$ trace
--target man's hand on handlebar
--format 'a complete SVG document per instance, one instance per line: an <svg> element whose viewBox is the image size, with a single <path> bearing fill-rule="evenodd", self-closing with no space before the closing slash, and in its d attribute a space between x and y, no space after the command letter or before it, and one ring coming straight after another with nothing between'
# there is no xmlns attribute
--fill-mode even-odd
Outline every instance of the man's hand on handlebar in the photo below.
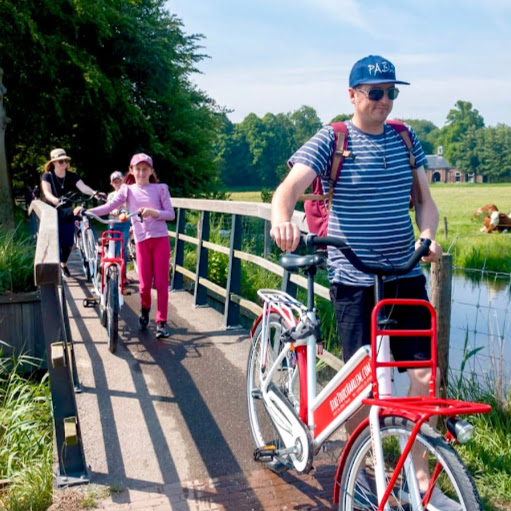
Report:
<svg viewBox="0 0 511 511"><path fill-rule="evenodd" d="M441 259L443 252L442 246L432 239L428 254L422 257L422 262L437 262ZM417 240L415 244L415 251L421 246L422 242L422 238Z"/></svg>
<svg viewBox="0 0 511 511"><path fill-rule="evenodd" d="M290 222L284 222L271 228L270 235L274 240L278 247L284 251L289 251L293 252L297 248L301 238L301 233L299 228L297 225Z"/></svg>

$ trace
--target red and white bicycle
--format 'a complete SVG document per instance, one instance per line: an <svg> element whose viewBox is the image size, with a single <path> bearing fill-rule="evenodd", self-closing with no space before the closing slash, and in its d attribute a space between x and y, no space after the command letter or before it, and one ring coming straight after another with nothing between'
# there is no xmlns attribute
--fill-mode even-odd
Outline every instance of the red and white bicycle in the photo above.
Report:
<svg viewBox="0 0 511 511"><path fill-rule="evenodd" d="M356 268L375 277L376 305L373 311L371 345L362 347L318 394L316 382L316 356L317 344L321 337L319 323L314 306L314 278L318 268L325 263L325 256L318 252L301 256L287 253L279 262L288 271L303 271L308 279L307 306L288 294L277 290L263 289L258 292L264 303L262 315L255 321L252 330L252 343L247 366L247 393L249 422L255 445L254 458L266 464L276 472L293 468L302 474L312 470L312 460L326 440L364 405L369 406L369 415L348 438L340 456L336 475L333 499L340 511L365 510L412 510L437 509L433 503L437 492L449 500L450 508L462 511L475 511L483 509L473 480L453 446L455 442L464 443L471 437L472 426L458 417L466 414L487 413L492 409L488 405L436 397L437 342L435 309L425 300L382 299L383 277L406 275L428 250L430 242L426 240L405 266L397 267L387 264L363 263L340 238L308 236L303 238L303 243L310 248L329 245L339 248ZM431 360L397 362L390 359L389 338L389 322L384 309L389 306L425 307L431 315L430 329L425 330L391 330L391 336L426 336L431 338ZM396 367L431 368L429 395L424 397L392 397L391 369ZM411 450L420 452L429 469L429 487L420 489ZM427 422L433 415L446 417L447 432L443 435Z"/></svg>
<svg viewBox="0 0 511 511"><path fill-rule="evenodd" d="M99 303L99 315L101 324L106 327L108 335L108 348L112 353L116 351L118 340L118 320L120 311L124 303L124 282L121 277L124 273L124 240L122 232L113 230L114 223L127 221L132 217L137 215L142 222L142 216L137 212L129 214L122 214L117 218L104 219L91 212L83 211L84 215L110 227L101 234L99 242L94 248L97 259L96 264L91 265L91 275L94 297L90 299L86 298L83 302L84 307L91 307Z"/></svg>

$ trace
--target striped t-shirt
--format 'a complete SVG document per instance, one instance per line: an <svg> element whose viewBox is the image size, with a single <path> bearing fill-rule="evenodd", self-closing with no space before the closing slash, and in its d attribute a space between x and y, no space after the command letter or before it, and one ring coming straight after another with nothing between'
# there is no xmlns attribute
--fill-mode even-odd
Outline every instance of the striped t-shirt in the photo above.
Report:
<svg viewBox="0 0 511 511"><path fill-rule="evenodd" d="M400 135L386 123L383 134L375 135L364 133L348 121L348 149L354 156L345 159L334 193L327 234L343 238L365 262L385 262L397 265L405 263L414 251L415 238L409 212L409 200L413 179L409 161L408 151ZM335 136L332 126L325 126L290 158L288 164L302 163L312 168L322 179L324 191L328 193L328 180L335 143ZM374 283L373 277L361 273L350 264L339 250L329 247L329 278L332 283L368 286ZM426 157L414 131L408 127L411 134L416 164L421 167L426 161ZM418 264L408 276L416 276L422 273Z"/></svg>

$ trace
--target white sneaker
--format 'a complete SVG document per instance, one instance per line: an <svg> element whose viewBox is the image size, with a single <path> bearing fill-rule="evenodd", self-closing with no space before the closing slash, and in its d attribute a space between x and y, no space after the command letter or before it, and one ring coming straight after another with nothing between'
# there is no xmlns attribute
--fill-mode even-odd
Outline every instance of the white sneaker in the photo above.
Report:
<svg viewBox="0 0 511 511"><path fill-rule="evenodd" d="M446 496L439 488L435 486L432 495L428 504L426 508L429 511L462 511L462 507L460 504Z"/></svg>

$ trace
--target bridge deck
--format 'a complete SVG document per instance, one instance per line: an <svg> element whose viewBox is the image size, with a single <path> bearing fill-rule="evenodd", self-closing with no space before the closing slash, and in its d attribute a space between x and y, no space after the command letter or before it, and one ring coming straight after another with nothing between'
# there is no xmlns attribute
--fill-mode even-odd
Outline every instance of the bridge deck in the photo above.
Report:
<svg viewBox="0 0 511 511"><path fill-rule="evenodd" d="M69 290L69 314L82 392L76 396L86 461L92 483L118 490L109 497L98 501L98 509L119 510L237 510L330 509L336 452L320 454L315 464L316 470L306 476L299 476L293 471L279 477L252 461L252 447L245 402L245 369L249 346L248 332L244 330L224 330L220 313L208 308L194 308L192 296L185 292L169 293L169 323L173 335L164 341L155 339L154 307L148 332L138 332L139 297L137 293L136 276L133 272L129 275L135 282L121 312L119 346L115 355L108 352L106 331L100 324L96 309L82 307L83 298L91 296L75 252L70 259L71 278L67 279Z"/></svg>

